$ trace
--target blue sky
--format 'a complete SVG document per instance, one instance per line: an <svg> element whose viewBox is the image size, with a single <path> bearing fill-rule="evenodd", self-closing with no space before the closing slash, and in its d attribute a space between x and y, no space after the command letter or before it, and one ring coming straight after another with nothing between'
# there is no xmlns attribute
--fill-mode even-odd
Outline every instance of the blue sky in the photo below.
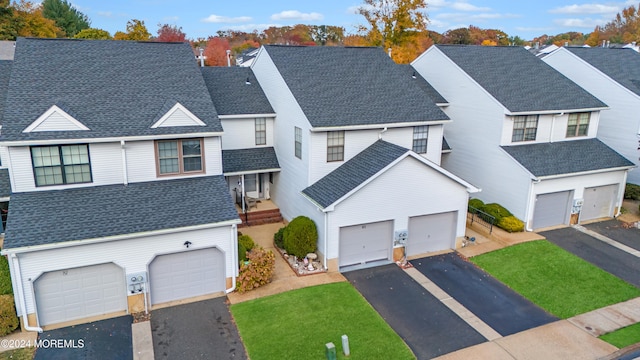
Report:
<svg viewBox="0 0 640 360"><path fill-rule="evenodd" d="M112 35L117 31L124 31L129 19L142 19L151 33L155 35L159 24L178 25L186 33L188 38L208 37L220 30L230 29L250 32L255 29L260 31L267 27L299 24L332 25L344 27L348 33L354 33L357 25L365 21L355 10L363 2L354 0L293 1L287 0L265 0L223 1L201 0L111 0L106 1L86 0L71 0L72 4L91 19L91 26L109 31ZM472 25L484 28L494 28L502 30L511 36L519 36L526 40L544 34L554 35L570 31L591 32L596 25L603 25L613 19L616 13L631 5L638 6L638 0L602 1L524 0L427 0L428 7L426 11L430 21L428 28L441 33L447 30Z"/></svg>

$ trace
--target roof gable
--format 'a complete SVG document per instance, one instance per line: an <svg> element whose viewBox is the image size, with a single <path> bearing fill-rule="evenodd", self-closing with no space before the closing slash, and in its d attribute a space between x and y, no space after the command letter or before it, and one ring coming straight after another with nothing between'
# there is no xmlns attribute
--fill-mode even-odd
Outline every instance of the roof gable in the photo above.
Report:
<svg viewBox="0 0 640 360"><path fill-rule="evenodd" d="M33 122L29 126L23 130L23 133L39 132L44 131L86 131L90 129L61 108L56 105L52 105L46 112L41 115Z"/></svg>
<svg viewBox="0 0 640 360"><path fill-rule="evenodd" d="M569 47L565 49L586 62L637 95L640 95L640 53L628 48L579 48Z"/></svg>
<svg viewBox="0 0 640 360"><path fill-rule="evenodd" d="M192 113L182 105L179 103L177 103L168 111L157 121L150 128L165 127L190 126L206 126L206 124L199 119Z"/></svg>
<svg viewBox="0 0 640 360"><path fill-rule="evenodd" d="M606 108L607 105L522 47L504 47L453 45L435 45L437 49L450 59L476 82L512 113L599 109Z"/></svg>

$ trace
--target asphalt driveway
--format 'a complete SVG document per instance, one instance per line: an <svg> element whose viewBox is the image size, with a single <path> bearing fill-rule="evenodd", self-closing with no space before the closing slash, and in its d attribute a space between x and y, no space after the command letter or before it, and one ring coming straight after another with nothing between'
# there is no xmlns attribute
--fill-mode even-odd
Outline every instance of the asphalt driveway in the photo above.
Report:
<svg viewBox="0 0 640 360"><path fill-rule="evenodd" d="M155 310L151 314L151 325L154 353L156 359L247 359L246 352L239 336L237 328L231 317L225 296L213 299Z"/></svg>
<svg viewBox="0 0 640 360"><path fill-rule="evenodd" d="M640 288L640 261L637 257L614 247L592 237L573 228L569 227L539 233L550 241L566 250L616 276Z"/></svg>
<svg viewBox="0 0 640 360"><path fill-rule="evenodd" d="M84 324L47 331L38 335L39 347L37 348L34 359L41 360L58 359L62 360L73 359L133 359L132 338L131 326L133 320L131 315Z"/></svg>
<svg viewBox="0 0 640 360"><path fill-rule="evenodd" d="M418 359L429 359L464 348L485 342L486 339L421 286L395 264L347 272L343 274L401 337L412 350Z"/></svg>
<svg viewBox="0 0 640 360"><path fill-rule="evenodd" d="M463 259L455 253L450 253L441 255L411 260L411 264L419 271L500 334L506 336L553 322L558 319L512 290L473 264Z"/></svg>
<svg viewBox="0 0 640 360"><path fill-rule="evenodd" d="M589 229L625 245L640 251L640 229L634 227L628 228L623 227L621 222L617 220L610 220L606 221L598 222L583 226L588 229Z"/></svg>

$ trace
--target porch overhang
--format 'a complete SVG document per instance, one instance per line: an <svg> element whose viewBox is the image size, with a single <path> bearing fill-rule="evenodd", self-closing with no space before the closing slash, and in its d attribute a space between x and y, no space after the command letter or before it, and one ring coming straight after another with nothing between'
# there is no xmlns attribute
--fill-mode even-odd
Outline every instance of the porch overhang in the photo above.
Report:
<svg viewBox="0 0 640 360"><path fill-rule="evenodd" d="M223 170L224 176L236 176L248 174L275 172L280 172L280 166L273 147L261 147L257 148L226 150L222 150Z"/></svg>

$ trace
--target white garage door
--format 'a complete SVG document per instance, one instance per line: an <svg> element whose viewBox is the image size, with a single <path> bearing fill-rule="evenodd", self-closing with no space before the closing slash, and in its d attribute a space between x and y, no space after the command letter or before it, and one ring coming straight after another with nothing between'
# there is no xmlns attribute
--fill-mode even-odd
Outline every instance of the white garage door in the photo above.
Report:
<svg viewBox="0 0 640 360"><path fill-rule="evenodd" d="M569 208L572 191L562 191L564 192L559 192L544 194L539 194L536 196L536 200L533 217L533 229L541 228L563 224L567 224L569 219Z"/></svg>
<svg viewBox="0 0 640 360"><path fill-rule="evenodd" d="M428 252L444 250L453 248L455 244L457 216L457 212L442 213L419 216L409 218L407 249L407 256L422 254Z"/></svg>
<svg viewBox="0 0 640 360"><path fill-rule="evenodd" d="M358 264L364 264L370 262L382 260L389 260L391 255L391 250L393 239L393 221L382 221L345 227L341 227L339 233L339 265L340 267Z"/></svg>
<svg viewBox="0 0 640 360"><path fill-rule="evenodd" d="M217 248L202 249L158 256L149 264L149 274L151 303L155 304L215 293L225 290L225 263L224 254Z"/></svg>
<svg viewBox="0 0 640 360"><path fill-rule="evenodd" d="M581 210L580 221L584 221L594 219L613 216L613 211L616 198L618 185L608 185L596 187L586 188L584 194L584 202Z"/></svg>
<svg viewBox="0 0 640 360"><path fill-rule="evenodd" d="M127 300L125 280L123 269L112 263L103 264L48 272L43 274L34 281L34 288L38 319L41 326L123 311L127 311Z"/></svg>

